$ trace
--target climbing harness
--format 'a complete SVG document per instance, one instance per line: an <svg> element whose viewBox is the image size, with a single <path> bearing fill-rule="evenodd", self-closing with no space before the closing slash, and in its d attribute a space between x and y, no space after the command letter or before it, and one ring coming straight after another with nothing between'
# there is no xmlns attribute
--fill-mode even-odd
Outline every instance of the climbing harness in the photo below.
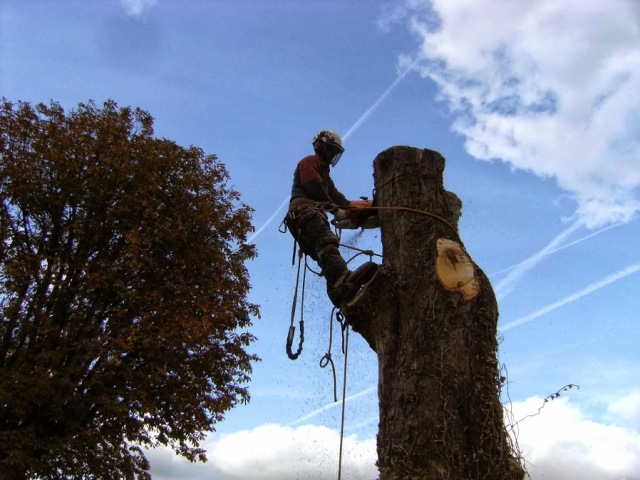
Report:
<svg viewBox="0 0 640 480"><path fill-rule="evenodd" d="M288 211L280 224L278 229L280 233L286 233L288 229L294 238L293 246L292 265L295 265L296 249L298 248L306 255L317 261L315 250L312 245L309 245L302 234L306 224L314 217L321 217L328 222L326 210L330 208L329 204L319 202L306 206L301 206Z"/></svg>

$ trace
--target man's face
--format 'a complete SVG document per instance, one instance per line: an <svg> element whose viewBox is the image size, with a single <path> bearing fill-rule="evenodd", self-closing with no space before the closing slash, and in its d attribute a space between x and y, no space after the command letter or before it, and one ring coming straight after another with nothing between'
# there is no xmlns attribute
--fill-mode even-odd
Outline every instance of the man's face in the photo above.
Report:
<svg viewBox="0 0 640 480"><path fill-rule="evenodd" d="M324 148L324 153L323 157L327 162L333 166L337 164L340 157L344 149L336 145L326 144Z"/></svg>

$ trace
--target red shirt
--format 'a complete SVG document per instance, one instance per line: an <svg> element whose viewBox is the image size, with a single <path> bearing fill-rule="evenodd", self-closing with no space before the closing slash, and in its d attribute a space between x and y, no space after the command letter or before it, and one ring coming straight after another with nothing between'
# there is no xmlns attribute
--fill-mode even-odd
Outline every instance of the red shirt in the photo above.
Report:
<svg viewBox="0 0 640 480"><path fill-rule="evenodd" d="M330 202L341 206L345 206L349 203L345 196L337 189L330 176L329 164L318 155L316 154L305 157L299 162L295 171L294 176L291 197L292 201L297 198L307 199L316 202Z"/></svg>

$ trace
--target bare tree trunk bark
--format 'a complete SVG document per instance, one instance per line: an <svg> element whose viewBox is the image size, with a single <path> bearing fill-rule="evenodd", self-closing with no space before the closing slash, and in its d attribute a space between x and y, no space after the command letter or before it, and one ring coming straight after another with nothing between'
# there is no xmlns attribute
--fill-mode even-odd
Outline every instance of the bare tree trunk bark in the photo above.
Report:
<svg viewBox="0 0 640 480"><path fill-rule="evenodd" d="M497 303L488 279L469 257L458 235L457 224L461 209L460 199L443 188L444 158L437 152L407 147L393 147L379 154L374 161L374 173L382 236L384 263L378 274L357 302L342 311L353 329L361 334L378 356L380 421L378 439L378 465L382 478L469 479L514 480L524 478L523 468L514 456L504 425L503 412L499 397L500 383L497 356Z"/></svg>

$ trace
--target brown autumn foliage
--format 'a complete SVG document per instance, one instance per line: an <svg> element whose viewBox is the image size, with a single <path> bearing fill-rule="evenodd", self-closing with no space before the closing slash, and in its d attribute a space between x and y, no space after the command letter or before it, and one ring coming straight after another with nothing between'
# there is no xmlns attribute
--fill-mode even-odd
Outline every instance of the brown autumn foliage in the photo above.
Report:
<svg viewBox="0 0 640 480"><path fill-rule="evenodd" d="M250 398L246 387L253 362L259 360L246 349L255 338L246 330L259 310L247 300L250 284L244 262L255 257L255 249L244 242L251 229L251 209L240 202L239 194L227 185L228 172L216 158L195 147L183 148L172 141L153 137L153 117L141 109L121 108L109 100L100 109L91 101L66 114L60 104L39 105L3 100L0 106L0 445L0 478L149 478L149 465L141 447L167 445L189 460L205 460L200 444L231 407Z"/></svg>

